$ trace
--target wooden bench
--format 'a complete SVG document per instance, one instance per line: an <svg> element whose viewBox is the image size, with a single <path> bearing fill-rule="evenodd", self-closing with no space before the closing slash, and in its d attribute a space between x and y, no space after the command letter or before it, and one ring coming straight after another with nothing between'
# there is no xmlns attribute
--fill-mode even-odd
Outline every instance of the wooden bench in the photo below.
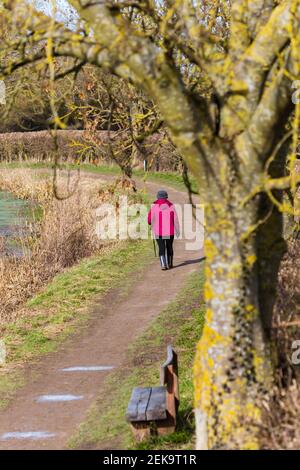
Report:
<svg viewBox="0 0 300 470"><path fill-rule="evenodd" d="M131 398L127 409L126 416L127 421L131 423L134 436L137 441L141 441L153 434L163 435L175 432L177 415L179 404L179 391L177 354L173 350L172 346L168 346L167 351L167 361L161 366L160 379L161 386L157 387L150 387L142 388L138 387L133 389Z"/></svg>

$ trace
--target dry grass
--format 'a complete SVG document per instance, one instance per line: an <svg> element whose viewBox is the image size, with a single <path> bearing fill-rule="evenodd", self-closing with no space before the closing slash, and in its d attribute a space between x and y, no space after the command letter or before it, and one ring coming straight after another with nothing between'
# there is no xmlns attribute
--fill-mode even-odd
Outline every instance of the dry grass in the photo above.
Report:
<svg viewBox="0 0 300 470"><path fill-rule="evenodd" d="M293 380L289 387L285 388L276 385L271 393L271 399L264 403L264 425L262 431L262 438L261 443L263 449L282 450L299 450L300 446L300 429L299 425L300 413L300 394L299 385L296 380Z"/></svg>
<svg viewBox="0 0 300 470"><path fill-rule="evenodd" d="M97 181L83 179L79 181L75 178L67 178L65 174L58 179L58 192L60 197L65 196L64 200L59 200L54 197L51 176L36 174L29 170L4 170L0 177L0 188L12 192L19 197L38 201L42 209L43 215L40 221L34 223L28 235L22 242L30 254L20 259L12 258L0 258L0 325L11 321L22 315L24 303L38 291L58 273L71 266L83 258L115 245L116 241L100 241L95 235L95 210L105 199L114 200L115 186L105 186Z"/></svg>
<svg viewBox="0 0 300 470"><path fill-rule="evenodd" d="M279 360L282 371L282 375L281 380L284 385L290 385L294 377L300 377L300 371L299 366L294 366L291 362L291 346L293 341L300 338L300 260L299 256L300 244L300 240L296 239L289 242L288 246L288 250L282 261L279 274L278 291L275 312L274 325L282 328L275 328L275 337L279 354Z"/></svg>
<svg viewBox="0 0 300 470"><path fill-rule="evenodd" d="M282 261L278 282L278 292L275 310L274 327L274 338L278 360L277 377L277 383L272 392L270 401L265 404L265 421L266 425L263 430L263 436L262 443L264 448L279 449L300 449L300 429L299 425L300 417L300 365L293 365L291 359L293 350L292 345L293 341L300 340L300 261L299 256L300 240L289 241L288 251Z"/></svg>

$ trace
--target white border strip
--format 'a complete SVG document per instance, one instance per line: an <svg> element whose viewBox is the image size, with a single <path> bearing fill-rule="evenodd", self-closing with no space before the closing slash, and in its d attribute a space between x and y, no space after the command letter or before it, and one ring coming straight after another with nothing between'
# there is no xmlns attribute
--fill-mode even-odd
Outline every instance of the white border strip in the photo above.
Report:
<svg viewBox="0 0 300 470"><path fill-rule="evenodd" d="M32 440L45 439L55 437L56 435L55 433L51 433L44 431L36 431L34 432L8 432L3 434L0 438L2 440L15 440L13 439L20 440L24 440L28 439Z"/></svg>
<svg viewBox="0 0 300 470"><path fill-rule="evenodd" d="M36 401L39 403L56 402L64 402L75 401L83 399L83 396L79 396L67 394L68 395L43 395L38 397Z"/></svg>
<svg viewBox="0 0 300 470"><path fill-rule="evenodd" d="M80 372L99 371L106 371L114 369L114 366L73 366L75 367L70 367L62 369L63 372Z"/></svg>

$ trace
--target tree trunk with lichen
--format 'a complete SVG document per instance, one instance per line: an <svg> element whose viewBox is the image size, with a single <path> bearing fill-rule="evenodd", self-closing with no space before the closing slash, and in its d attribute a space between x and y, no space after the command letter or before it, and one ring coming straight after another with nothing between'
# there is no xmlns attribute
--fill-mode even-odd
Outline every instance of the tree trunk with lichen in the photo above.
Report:
<svg viewBox="0 0 300 470"><path fill-rule="evenodd" d="M265 340L259 313L258 280L255 243L252 235L252 241L243 242L243 235L254 222L249 215L249 221L233 211L231 220L224 218L225 207L213 207L206 208L206 228L207 232L205 244L206 266L205 300L207 307L206 322L201 340L198 345L194 369L197 431L197 449L224 448L247 449L258 448L258 443L256 433L260 418L259 396L263 391L271 377L271 371L269 367L268 348ZM224 227L220 226L220 220L224 220Z"/></svg>
<svg viewBox="0 0 300 470"><path fill-rule="evenodd" d="M247 164L248 170L243 167L243 157L238 153L239 148L236 144L233 148L227 145L227 153L217 159L222 162L217 177L208 179L205 188L202 183L202 197L206 202L205 211L206 235L205 246L206 264L205 299L207 307L206 322L202 337L198 344L194 368L195 394L195 410L197 426L197 449L223 448L228 449L252 449L259 448L258 432L262 419L260 401L269 389L273 379L272 375L271 348L269 342L273 308L276 292L277 275L281 258L284 252L284 244L282 234L282 215L275 209L263 193L250 198L251 189L256 183L251 169L251 164ZM260 162L251 163L256 166L254 174L260 174ZM215 149L214 155L218 155L219 150Z"/></svg>

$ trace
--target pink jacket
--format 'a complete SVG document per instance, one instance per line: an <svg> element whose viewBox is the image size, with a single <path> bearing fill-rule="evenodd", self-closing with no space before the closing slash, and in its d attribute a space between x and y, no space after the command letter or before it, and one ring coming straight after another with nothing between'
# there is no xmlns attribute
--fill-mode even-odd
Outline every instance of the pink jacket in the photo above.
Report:
<svg viewBox="0 0 300 470"><path fill-rule="evenodd" d="M152 205L150 210L148 214L148 224L151 225L155 236L174 236L175 232L179 235L179 222L177 213L175 207L171 202L166 199L157 199Z"/></svg>

